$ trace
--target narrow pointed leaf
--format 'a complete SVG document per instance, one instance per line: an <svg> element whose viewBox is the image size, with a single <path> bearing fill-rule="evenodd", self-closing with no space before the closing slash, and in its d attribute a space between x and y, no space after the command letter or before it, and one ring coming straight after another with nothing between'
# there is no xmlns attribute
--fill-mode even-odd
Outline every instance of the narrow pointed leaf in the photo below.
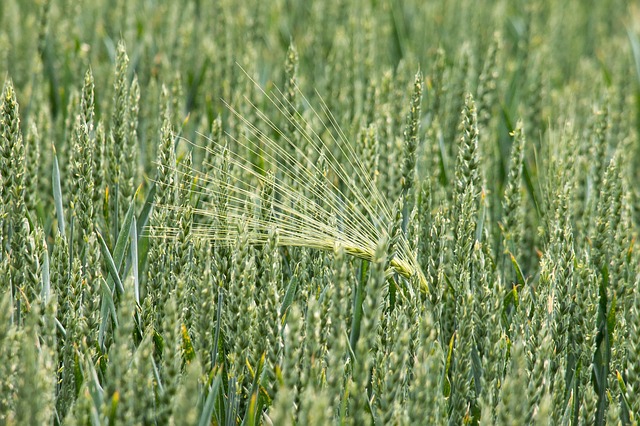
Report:
<svg viewBox="0 0 640 426"><path fill-rule="evenodd" d="M58 161L56 153L54 148L52 180L54 202L55 206L58 223L58 228L61 235L65 236L65 223L64 216L62 195L60 177L60 173Z"/></svg>
<svg viewBox="0 0 640 426"><path fill-rule="evenodd" d="M121 280L119 276L118 270L104 239L101 234L97 232L98 239L101 245L102 253L105 258L110 275L116 285L116 287L121 294L124 293L124 288Z"/></svg>

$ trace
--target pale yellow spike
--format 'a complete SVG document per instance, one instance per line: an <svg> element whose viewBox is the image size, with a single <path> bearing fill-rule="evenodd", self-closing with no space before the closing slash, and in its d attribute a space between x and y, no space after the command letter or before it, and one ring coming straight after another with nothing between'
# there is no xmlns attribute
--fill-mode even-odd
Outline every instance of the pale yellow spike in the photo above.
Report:
<svg viewBox="0 0 640 426"><path fill-rule="evenodd" d="M216 177L204 175L195 169L175 172L191 174L195 181L192 190L200 194L219 195L217 187L225 187L229 203L223 218L217 209L198 208L193 211L198 216L212 219L213 225L194 224L192 231L194 236L212 240L221 245L232 245L236 241L238 221L245 221L251 244L264 244L269 229L278 228L280 245L303 247L333 252L336 246L342 246L347 254L362 259L372 261L378 240L386 236L388 223L392 220L392 207L388 200L382 195L357 157L353 148L323 100L321 110L330 124L332 141L345 160L344 164L340 163L319 135L314 131L301 114L296 114L299 121L288 119L316 154L324 153L328 168L343 182L354 199L350 199L329 179L319 182L317 166L302 152L297 153L309 165L303 165L277 142L268 136L230 105L226 106L246 127L251 135L241 141L233 139L238 146L261 157L265 163L265 170L258 171L237 153L229 152L229 161L232 167L240 170L254 182L264 185L266 181L266 170L272 169L293 177L293 171L277 159L286 158L299 172L295 175L303 186L307 186L314 197L323 196L315 192L317 183L324 185L335 195L324 200L325 206L318 205L287 182L291 180L277 179L272 183L280 198L273 201L276 213L266 220L245 214L257 207L258 194L250 182L236 182L229 187L215 181ZM428 292L428 283L406 239L403 235L397 243L397 252L389 264L388 275L397 274L407 279L416 278L423 292ZM247 76L264 96L286 117L283 101L267 93L245 72ZM253 104L247 100L260 119L275 132L286 138L278 126ZM168 226L157 230L162 237L172 238L179 230ZM331 214L341 217L340 226L330 223ZM324 124L317 111L310 106L311 113ZM164 206L170 209L180 209L180 206ZM358 210L349 206L359 204ZM301 203L306 209L297 208ZM304 96L305 104L311 105ZM356 187L358 181L362 187Z"/></svg>

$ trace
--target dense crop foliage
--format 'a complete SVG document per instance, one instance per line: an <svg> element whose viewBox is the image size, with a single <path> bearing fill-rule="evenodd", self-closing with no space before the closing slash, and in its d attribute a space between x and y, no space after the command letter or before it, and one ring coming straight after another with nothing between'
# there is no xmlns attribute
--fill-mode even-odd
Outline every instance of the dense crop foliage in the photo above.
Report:
<svg viewBox="0 0 640 426"><path fill-rule="evenodd" d="M0 103L0 424L194 424L203 425L372 424L629 425L640 420L640 254L634 246L640 223L640 6L622 0L582 1L314 1L3 0L0 4L0 72L4 81Z"/></svg>

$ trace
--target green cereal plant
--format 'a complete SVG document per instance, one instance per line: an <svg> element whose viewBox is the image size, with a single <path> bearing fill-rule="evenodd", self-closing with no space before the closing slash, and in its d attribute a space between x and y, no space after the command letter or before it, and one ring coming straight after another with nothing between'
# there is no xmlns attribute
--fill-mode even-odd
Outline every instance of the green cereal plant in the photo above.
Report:
<svg viewBox="0 0 640 426"><path fill-rule="evenodd" d="M402 315L397 321L397 329L401 330L398 335L394 337L392 345L389 352L384 355L383 365L377 366L384 374L379 394L376 396L377 400L376 405L378 409L374 418L383 424L398 424L402 422L403 418L403 407L404 389L403 382L407 380L408 369L407 370L410 353L407 349L409 342L409 331L406 316Z"/></svg>
<svg viewBox="0 0 640 426"><path fill-rule="evenodd" d="M22 318L30 309L30 304L35 302L39 281L39 257L40 241L35 241L33 225L29 221L29 215L25 198L26 183L29 177L25 175L26 171L25 158L25 147L20 126L19 109L13 84L10 80L6 80L3 89L0 107L0 176L2 177L4 216L3 221L4 247L8 247L8 252L3 257L8 258L8 274L10 285L9 291L13 299L13 315L12 322L22 324Z"/></svg>
<svg viewBox="0 0 640 426"><path fill-rule="evenodd" d="M187 365L186 369L176 396L172 403L173 407L173 413L169 423L177 425L192 425L197 423L198 419L198 405L193 402L193 396L199 394L199 383L198 379L201 372L201 367L198 361L194 361ZM144 422L145 418L139 420Z"/></svg>
<svg viewBox="0 0 640 426"><path fill-rule="evenodd" d="M140 344L136 349L131 364L131 374L127 376L128 383L127 385L133 395L127 403L127 406L130 411L126 415L137 422L151 422L155 416L156 404L155 393L148 391L154 387L156 380L153 360L152 362L154 348L151 334L148 330ZM184 402L178 399L174 399L175 404ZM183 392L189 388L185 387L180 389ZM196 361L192 365L197 366Z"/></svg>
<svg viewBox="0 0 640 426"><path fill-rule="evenodd" d="M470 53L468 44L462 45L457 53L457 58L458 64L452 72L456 73L449 78L449 85L452 89L449 93L448 101L446 111L446 115L440 120L443 127L445 141L452 141L457 140L458 128L457 126L460 122L460 111L465 107L465 95L469 90L468 78L470 63ZM456 158L455 145L450 145L447 153L449 158Z"/></svg>
<svg viewBox="0 0 640 426"><path fill-rule="evenodd" d="M41 353L33 343L33 339L38 339L37 328L39 313L37 307L30 311L25 321L25 326L20 335L18 354L21 360L17 374L16 387L16 415L15 422L19 424L39 424L46 423L51 416L50 405L46 398L49 398L54 388L52 363L46 364L46 353Z"/></svg>
<svg viewBox="0 0 640 426"><path fill-rule="evenodd" d="M404 131L403 161L402 166L402 176L401 180L402 188L402 197L404 197L403 214L403 224L402 229L406 234L410 211L413 209L414 200L414 196L412 191L415 185L416 152L419 142L419 127L421 115L421 108L423 84L423 79L422 75L419 71L415 77L414 86L406 127Z"/></svg>
<svg viewBox="0 0 640 426"><path fill-rule="evenodd" d="M449 243L449 252L452 257L450 261L451 269L445 272L449 277L450 281L443 290L443 315L440 322L442 329L442 344L447 346L454 337L458 324L457 318L459 305L467 298L471 277L469 267L474 243L476 239L476 217L480 192L479 156L478 149L478 133L475 106L471 94L466 97L465 106L462 115L462 132L456 164L456 172L454 192L454 204L450 212L453 229L453 238ZM463 343L470 348L470 341ZM470 306L467 314L471 315Z"/></svg>
<svg viewBox="0 0 640 426"><path fill-rule="evenodd" d="M105 163L105 148L107 143L107 139L104 121L100 120L95 126L95 142L94 149L92 153L92 170L94 186L93 199L93 205L98 208L98 212L96 212L96 217L102 218L102 205L104 201L106 186L106 172L104 167Z"/></svg>
<svg viewBox="0 0 640 426"><path fill-rule="evenodd" d="M107 183L113 193L113 223L117 225L123 218L127 208L127 200L131 199L135 188L134 182L137 178L138 170L138 151L137 134L139 107L139 88L138 79L134 76L133 81L129 85L129 60L124 42L120 41L117 47L117 53L115 62L114 89L110 127L108 138L110 139L107 152L108 178Z"/></svg>
<svg viewBox="0 0 640 426"><path fill-rule="evenodd" d="M373 123L367 127L362 127L357 138L358 140L359 155L365 162L364 169L368 171L370 181L376 184L378 180L379 170L379 152L380 146L377 127ZM323 156L321 157L324 159L327 157Z"/></svg>
<svg viewBox="0 0 640 426"><path fill-rule="evenodd" d="M627 347L627 358L626 363L627 369L625 373L626 379L626 399L629 405L628 408L631 413L633 413L636 419L640 419L640 381L638 378L640 375L640 363L638 363L638 352L633 349L635 344L640 340L640 318L638 314L640 311L640 296L636 293L633 298L630 320L628 326L629 335L626 343Z"/></svg>
<svg viewBox="0 0 640 426"><path fill-rule="evenodd" d="M193 219L193 211L190 188L194 184L188 173L180 173L183 170L190 170L192 167L192 157L191 153L187 153L181 160L178 165L179 170L179 177L176 190L176 199L181 207L179 211L174 213L178 223L179 232L176 237L174 251L173 255L172 272L176 277L189 276L193 268L191 264L190 259L193 248L193 243L191 237L191 230ZM184 288L187 293L189 288Z"/></svg>
<svg viewBox="0 0 640 426"><path fill-rule="evenodd" d="M489 47L479 78L475 97L479 106L478 125L480 129L486 129L492 116L492 106L496 104L497 90L497 86L499 78L498 57L501 47L501 39L499 34L494 34L493 39Z"/></svg>
<svg viewBox="0 0 640 426"><path fill-rule="evenodd" d="M287 127L286 129L288 138L293 138L297 130L294 121L297 115L298 102L297 87L297 77L299 57L295 46L292 42L288 48L284 68L286 79L284 85L284 90L285 98ZM295 154L295 150L290 147L289 152L291 154Z"/></svg>
<svg viewBox="0 0 640 426"><path fill-rule="evenodd" d="M168 111L165 111L163 124L159 135L160 140L156 170L155 189L155 201L156 205L149 220L150 228L150 237L148 251L148 262L146 286L148 291L144 297L148 300L147 304L151 309L145 310L144 326L152 324L159 330L164 304L157 303L157 300L165 300L169 293L168 278L162 271L169 266L168 251L167 245L157 238L153 227L164 223L173 217L173 212L169 211L161 206L176 203L176 188L177 178L175 170L176 164L176 156L173 136Z"/></svg>
<svg viewBox="0 0 640 426"><path fill-rule="evenodd" d="M388 242L383 240L378 243L372 264L371 277L365 288L365 294L362 309L362 323L360 333L361 337L356 343L354 350L354 362L350 379L348 383L349 391L353 396L350 400L350 411L353 416L354 424L363 424L368 423L365 407L369 406L369 397L366 390L369 378L369 370L372 366L373 360L369 350L373 345L373 340L380 321L381 302L384 298L385 286L385 267L388 262L386 257Z"/></svg>
<svg viewBox="0 0 640 426"><path fill-rule="evenodd" d="M413 377L409 385L407 398L408 406L408 420L411 425L424 421L434 424L439 424L443 422L444 399L441 390L443 385L439 382L442 378L443 358L442 349L437 340L434 324L429 314L425 313L420 319L420 336L421 344L418 348L416 355ZM424 409L429 406L429 410Z"/></svg>
<svg viewBox="0 0 640 426"><path fill-rule="evenodd" d="M32 177L26 180L25 195L25 203L28 212L36 212L40 203L39 196L39 172L38 168L40 160L40 148L42 137L37 128L35 122L31 121L26 132L25 143L25 175Z"/></svg>
<svg viewBox="0 0 640 426"><path fill-rule="evenodd" d="M526 2L418 1L233 2L67 1L0 1L0 68L5 80L0 106L0 424L180 424L217 425L505 424L632 425L638 421L638 217L640 198L637 182L640 75L639 9L632 1L604 0L593 3L532 0Z"/></svg>
<svg viewBox="0 0 640 426"><path fill-rule="evenodd" d="M130 134L127 119L129 107L128 103L129 99L128 74L128 70L129 60L124 42L120 41L117 47L117 53L115 65L114 80L114 91L110 124L109 138L111 139L110 146L108 153L108 168L109 186L113 190L114 196L117 196L118 188L123 180L124 173L121 169L124 165L119 161L121 156L127 145L127 140Z"/></svg>
<svg viewBox="0 0 640 426"><path fill-rule="evenodd" d="M160 423L167 423L172 414L172 402L179 388L179 382L181 373L182 359L182 324L179 311L178 298L176 291L170 292L162 322L161 334L163 339L163 344L160 377L162 388L159 392L159 405L160 409L156 411L156 421ZM184 281L179 279L177 286L177 290L184 285Z"/></svg>
<svg viewBox="0 0 640 426"><path fill-rule="evenodd" d="M335 419L343 418L345 414L341 404L345 398L347 370L347 326L349 319L347 308L347 301L351 287L349 285L348 261L342 248L337 246L332 267L333 276L325 291L325 298L331 298L329 310L330 321L326 339L326 364L325 379L326 389L332 397L329 402Z"/></svg>
<svg viewBox="0 0 640 426"><path fill-rule="evenodd" d="M69 160L69 168L72 178L72 182L70 187L73 198L70 204L74 222L74 225L78 231L74 237L74 251L80 256L84 256L84 247L93 231L93 225L95 216L93 208L94 206L93 200L94 184L92 170L92 142L89 134L90 126L86 121L85 117L77 114L76 123L74 130L72 148Z"/></svg>
<svg viewBox="0 0 640 426"><path fill-rule="evenodd" d="M472 380L473 374L472 368L473 332L473 303L471 291L468 286L464 286L457 297L456 304L456 313L457 327L451 339L453 351L450 347L448 356L452 356L452 361L447 372L451 384L449 406L449 425L469 422L472 416L476 398L476 390ZM465 279L470 279L468 271L461 276Z"/></svg>
<svg viewBox="0 0 640 426"><path fill-rule="evenodd" d="M75 258L70 270L68 279L65 283L68 289L66 293L66 299L62 301L65 315L62 320L65 332L59 350L59 356L62 368L58 371L59 391L56 400L56 411L62 418L71 412L74 402L79 390L75 375L78 358L78 353L80 349L81 333L84 328L83 324L84 316L81 303L82 291L82 283L81 268L79 259Z"/></svg>
<svg viewBox="0 0 640 426"><path fill-rule="evenodd" d="M266 353L265 375L269 378L268 382L275 386L275 370L281 351L282 343L280 330L281 318L280 305L281 307L282 268L278 245L278 233L277 229L270 229L268 243L263 253L263 280L261 288L258 292L258 303L260 323L260 335L263 340L257 354ZM276 393L272 390L272 396Z"/></svg>
<svg viewBox="0 0 640 426"><path fill-rule="evenodd" d="M568 199L568 189L566 185L560 191L557 202L555 224L545 256L549 273L549 292L545 296L551 298L553 306L551 325L555 352L565 354L572 341L569 332L571 314L570 294L575 291L572 287L574 271L572 267L575 261L571 225L567 219ZM558 382L554 376L553 397L554 415L562 416L565 408L567 391L564 387L564 383ZM562 357L557 357L551 362L550 370L552 374L565 376L564 370L567 365L567 358L564 354Z"/></svg>
<svg viewBox="0 0 640 426"><path fill-rule="evenodd" d="M500 318L495 311L495 306L498 299L494 293L496 288L496 277L492 270L491 257L484 254L481 243L477 242L474 246L471 266L476 272L472 281L471 292L473 296L472 307L472 359L484 360L490 353L492 341L490 328L500 328ZM500 362L491 363L484 361L481 368L477 363L472 363L475 393L478 398L483 394L488 395L494 376L491 371Z"/></svg>
<svg viewBox="0 0 640 426"><path fill-rule="evenodd" d="M527 357L529 380L527 387L527 409L526 418L545 421L543 420L541 410L544 398L550 393L550 384L546 377L553 351L553 346L549 328L549 317L544 306L537 308L533 322L537 323L525 345L525 353Z"/></svg>
<svg viewBox="0 0 640 426"><path fill-rule="evenodd" d="M326 319L326 314L323 312L326 308L326 304L322 304L323 300L318 297L315 292L310 292L306 312L306 319L304 335L305 337L302 363L302 381L301 388L314 388L318 387L317 381L313 378L320 378L322 373L325 347L323 343L323 336L324 334L322 329L323 323Z"/></svg>
<svg viewBox="0 0 640 426"><path fill-rule="evenodd" d="M523 168L523 161L525 149L525 137L522 120L517 122L513 135L513 139L514 143L512 149L506 187L502 204L503 212L503 221L502 226L504 242L503 243L504 250L512 254L516 259L520 259L521 251L522 237L524 222L524 213L522 203L522 187L521 187Z"/></svg>
<svg viewBox="0 0 640 426"><path fill-rule="evenodd" d="M200 361L203 373L211 371L214 363L213 357L214 337L215 331L212 326L216 317L216 296L215 285L212 265L213 261L212 244L206 243L196 244L196 257L203 259L202 278L201 285L198 286L195 292L194 299L193 314L195 318L193 327L194 345Z"/></svg>
<svg viewBox="0 0 640 426"><path fill-rule="evenodd" d="M236 389L230 389L230 393L235 393L237 397L246 396L245 386L252 380L247 369L247 365L254 366L255 362L253 347L255 343L254 334L256 323L256 306L253 296L255 290L254 269L254 255L253 248L249 243L248 238L249 234L241 228L245 225L241 222L237 224L238 228L238 239L232 259L231 274L231 282L240 284L232 286L228 285L225 289L225 299L224 322L228 363L230 367L230 379L233 379Z"/></svg>
<svg viewBox="0 0 640 426"><path fill-rule="evenodd" d="M524 348L522 342L515 342L511 351L511 358L501 390L501 396L500 401L497 407L497 414L496 423L503 425L516 425L525 424L527 417L527 406L526 399L521 397L518 390L525 388L527 380L526 373L524 366L525 361L524 352Z"/></svg>
<svg viewBox="0 0 640 426"><path fill-rule="evenodd" d="M479 165L478 129L475 105L473 98L470 94L466 96L465 105L462 115L462 132L456 164L456 170L454 194L454 205L452 211L452 220L454 228L454 235L455 247L453 251L455 261L453 275L456 281L454 287L455 293L460 293L464 284L461 278L461 273L468 264L472 252L473 242L476 238L476 214L478 210L479 198L481 190L480 184L481 180Z"/></svg>
<svg viewBox="0 0 640 426"><path fill-rule="evenodd" d="M18 344L15 327L4 327L0 333L0 341L2 344L2 349L0 352L0 371L2 374L0 381L0 390L2 391L0 395L0 417L5 423L12 414L12 410L15 404L15 390L13 385L17 373L18 365L16 361ZM9 291L5 291L0 302L0 306L2 309L0 318L4 324L9 324L13 308L12 305L12 296Z"/></svg>
<svg viewBox="0 0 640 426"><path fill-rule="evenodd" d="M287 319L283 335L284 345L282 362L279 369L280 373L280 382L279 389L270 414L273 424L294 424L298 416L299 404L299 394L301 390L299 387L299 381L301 372L299 367L300 357L302 353L304 336L301 331L301 322L302 320L300 308L296 303L290 309L287 314Z"/></svg>

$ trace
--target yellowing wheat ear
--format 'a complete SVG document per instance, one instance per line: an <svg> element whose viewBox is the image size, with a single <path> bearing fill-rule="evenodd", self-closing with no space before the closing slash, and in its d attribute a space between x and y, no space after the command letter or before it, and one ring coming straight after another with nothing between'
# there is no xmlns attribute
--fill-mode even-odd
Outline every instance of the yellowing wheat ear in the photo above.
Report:
<svg viewBox="0 0 640 426"><path fill-rule="evenodd" d="M245 127L248 133L241 138L227 134L241 153L218 146L205 146L209 154L223 157L230 167L218 167L215 173L204 173L191 167L175 169L177 173L190 175L195 183L192 189L198 196L213 200L224 200L224 205L208 204L194 209L195 222L192 228L193 236L209 239L224 245L232 244L237 240L238 222L243 222L251 244L265 244L270 228L278 229L280 245L303 247L331 251L338 246L343 247L346 253L361 259L372 260L378 243L384 237L389 238L387 229L393 220L392 207L389 201L380 193L367 170L322 99L320 114L297 89L297 93L308 107L314 119L320 121L324 126L326 142L297 110L293 118L288 111L295 110L277 90L278 97L268 93L251 78L255 86L286 120L306 149L304 150L272 120L245 97L260 123L253 123L227 103L227 108ZM401 234L396 241L396 249L389 263L388 274L397 274L409 279L417 279L423 292L428 290L427 281L405 237ZM270 215L253 214L261 209L258 188L272 188L274 194ZM177 234L178 228L162 227L156 234L168 237ZM260 167L256 166L248 157L260 158ZM180 209L177 205L167 208Z"/></svg>

